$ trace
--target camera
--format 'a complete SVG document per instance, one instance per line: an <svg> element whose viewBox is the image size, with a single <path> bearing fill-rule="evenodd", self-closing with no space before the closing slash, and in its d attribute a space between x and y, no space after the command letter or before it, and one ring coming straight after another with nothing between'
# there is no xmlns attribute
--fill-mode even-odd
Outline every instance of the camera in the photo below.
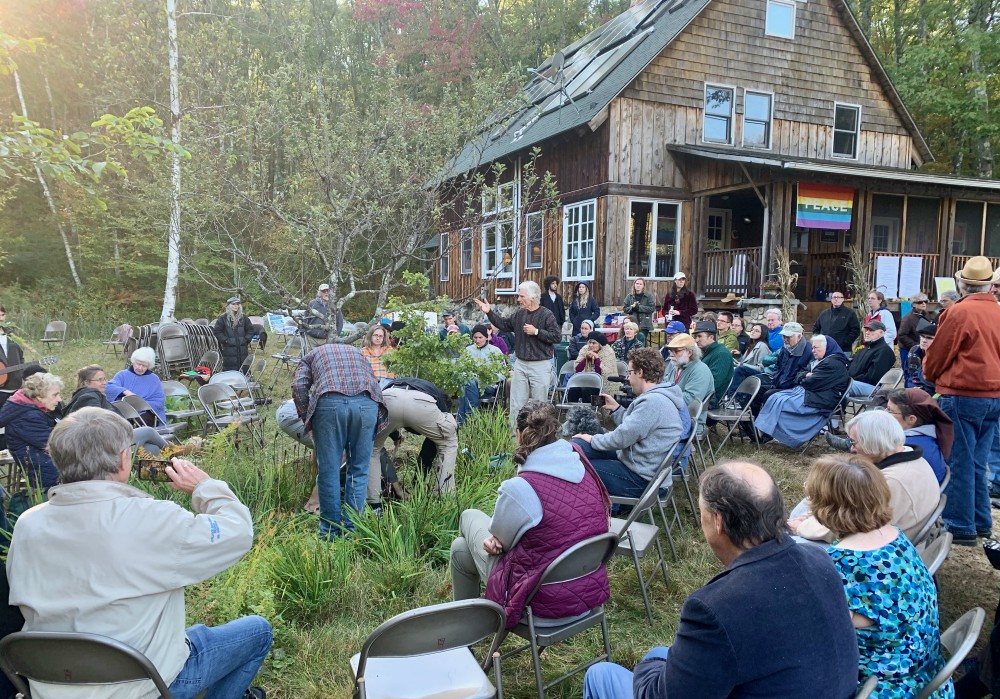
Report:
<svg viewBox="0 0 1000 699"><path fill-rule="evenodd" d="M609 377L607 381L621 384L620 393L614 398L622 408L627 408L636 398L635 394L626 377L619 376L617 377Z"/></svg>

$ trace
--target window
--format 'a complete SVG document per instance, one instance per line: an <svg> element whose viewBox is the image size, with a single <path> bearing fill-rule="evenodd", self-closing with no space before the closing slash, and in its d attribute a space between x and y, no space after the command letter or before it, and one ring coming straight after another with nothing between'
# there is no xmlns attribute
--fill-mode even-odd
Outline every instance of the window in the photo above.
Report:
<svg viewBox="0 0 1000 699"><path fill-rule="evenodd" d="M732 143L733 98L734 90L730 88L706 85L705 90L705 99L703 133L703 141L730 144Z"/></svg>
<svg viewBox="0 0 1000 699"><path fill-rule="evenodd" d="M872 198L872 213L871 226L872 252L900 252L900 237L902 226L904 200L902 196L875 194Z"/></svg>
<svg viewBox="0 0 1000 699"><path fill-rule="evenodd" d="M712 250L717 250L727 248L730 235L732 211L729 209L710 208L708 212L707 225L707 249Z"/></svg>
<svg viewBox="0 0 1000 699"><path fill-rule="evenodd" d="M857 158L857 149L860 126L860 106L840 104L835 104L834 126L833 137L833 157Z"/></svg>
<svg viewBox="0 0 1000 699"><path fill-rule="evenodd" d="M449 281L450 257L450 234L446 232L440 234L440 273L439 277L440 281Z"/></svg>
<svg viewBox="0 0 1000 699"><path fill-rule="evenodd" d="M513 221L508 221L487 223L483 227L483 254L482 259L484 279L513 280L514 257L513 236ZM498 282L497 290L510 290L511 284L502 284Z"/></svg>
<svg viewBox="0 0 1000 699"><path fill-rule="evenodd" d="M795 17L795 3L787 0L768 0L766 14L765 35L787 39L794 39Z"/></svg>
<svg viewBox="0 0 1000 699"><path fill-rule="evenodd" d="M514 182L512 181L507 183L497 186L496 191L496 206L497 213L501 213L513 210L514 202Z"/></svg>
<svg viewBox="0 0 1000 699"><path fill-rule="evenodd" d="M748 90L745 94L745 101L743 135L743 145L747 147L769 149L771 145L772 95L768 93L754 92Z"/></svg>
<svg viewBox="0 0 1000 699"><path fill-rule="evenodd" d="M903 244L903 252L917 254L933 254L938 252L939 200L930 198L907 196L906 201L906 217L905 234Z"/></svg>
<svg viewBox="0 0 1000 699"><path fill-rule="evenodd" d="M533 212L526 216L525 254L526 268L531 269L541 268L543 259L543 240L544 216L542 212Z"/></svg>
<svg viewBox="0 0 1000 699"><path fill-rule="evenodd" d="M676 272L677 258L676 251L680 209L680 204L671 202L658 202L633 200L630 205L630 241L627 277L672 278Z"/></svg>
<svg viewBox="0 0 1000 699"><path fill-rule="evenodd" d="M562 275L564 279L582 280L594 279L596 230L596 199L577 204L565 206L563 220L563 237L564 243Z"/></svg>
<svg viewBox="0 0 1000 699"><path fill-rule="evenodd" d="M460 261L460 274L471 274L473 266L473 247L472 230L468 228L462 230L461 234Z"/></svg>

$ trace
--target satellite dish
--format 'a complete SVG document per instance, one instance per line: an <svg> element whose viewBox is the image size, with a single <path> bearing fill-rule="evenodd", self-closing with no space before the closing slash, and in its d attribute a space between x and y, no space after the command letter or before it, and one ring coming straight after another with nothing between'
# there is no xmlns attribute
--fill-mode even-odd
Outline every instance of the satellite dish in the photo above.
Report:
<svg viewBox="0 0 1000 699"><path fill-rule="evenodd" d="M565 54L560 50L555 53L552 58L551 62L553 69L553 73L557 74L562 71L565 63Z"/></svg>

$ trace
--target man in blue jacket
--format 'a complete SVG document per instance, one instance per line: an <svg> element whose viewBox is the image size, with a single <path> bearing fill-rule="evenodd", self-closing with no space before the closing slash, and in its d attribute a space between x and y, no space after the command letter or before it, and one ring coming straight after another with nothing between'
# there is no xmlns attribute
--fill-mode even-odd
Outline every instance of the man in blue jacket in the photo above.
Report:
<svg viewBox="0 0 1000 699"><path fill-rule="evenodd" d="M773 699L796 699L803 697L846 699L856 693L858 672L858 644L840 577L823 548L795 543L787 532L782 498L771 476L756 464L729 462L707 470L700 481L701 527L707 542L726 569L685 600L673 646L654 648L631 672L613 663L599 663L586 672L583 699L673 699L691 697L700 699L766 697Z"/></svg>

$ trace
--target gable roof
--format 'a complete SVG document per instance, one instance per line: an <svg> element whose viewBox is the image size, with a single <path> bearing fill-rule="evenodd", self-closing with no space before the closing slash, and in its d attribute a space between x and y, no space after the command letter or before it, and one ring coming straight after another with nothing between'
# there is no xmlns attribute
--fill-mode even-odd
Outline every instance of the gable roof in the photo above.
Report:
<svg viewBox="0 0 1000 699"><path fill-rule="evenodd" d="M489 131L467 143L448 168L448 177L457 175L521 150L590 122L644 70L657 56L712 0L643 0L555 55L565 57L561 70L551 57L537 68L536 76L526 84L521 93L522 102L508 120L495 119Z"/></svg>
<svg viewBox="0 0 1000 699"><path fill-rule="evenodd" d="M491 117L489 129L466 144L446 169L445 177L453 177L527 148L553 137L591 123L604 109L710 4L711 0L643 0L567 47L540 65L521 92L521 100L512 114ZM845 26L867 60L873 75L914 140L914 144L924 161L934 161L933 154L847 5L847 0L834 0Z"/></svg>

